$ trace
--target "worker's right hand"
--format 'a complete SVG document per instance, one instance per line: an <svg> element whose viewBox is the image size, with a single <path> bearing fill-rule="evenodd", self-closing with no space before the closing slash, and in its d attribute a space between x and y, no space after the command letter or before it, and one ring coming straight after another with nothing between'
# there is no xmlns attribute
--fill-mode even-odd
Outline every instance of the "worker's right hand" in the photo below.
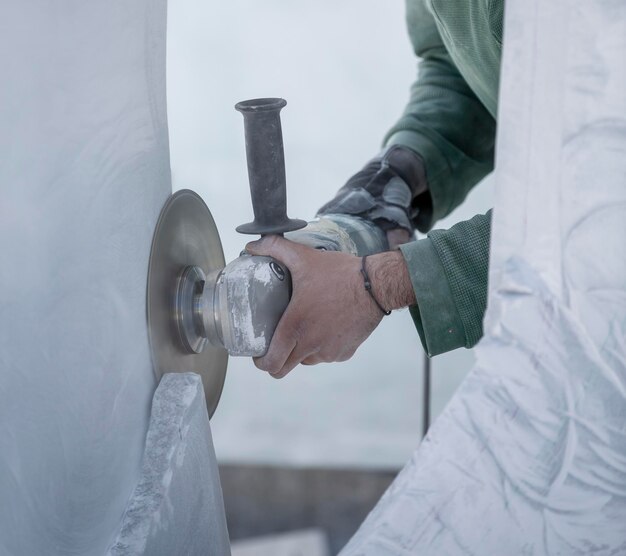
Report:
<svg viewBox="0 0 626 556"><path fill-rule="evenodd" d="M333 214L349 214L370 220L386 232L391 250L410 240L414 233L414 219L417 214L417 198L422 195L429 195L423 160L418 154L406 147L399 145L393 145L371 161L359 172L350 178L333 199L327 203L318 211L318 215Z"/></svg>
<svg viewBox="0 0 626 556"><path fill-rule="evenodd" d="M246 251L253 255L269 256L279 261L290 270L293 287L292 297L275 330L267 354L254 359L255 365L275 378L282 378L299 364L312 365L324 362L344 361L350 358L381 321L383 314L381 307L391 310L415 304L415 295L405 260L400 251L380 253L367 258L367 269L372 290L380 306L366 289L361 271L362 259L354 255L340 252L322 251L275 236L267 236L246 246Z"/></svg>
<svg viewBox="0 0 626 556"><path fill-rule="evenodd" d="M269 256L279 261L288 268L291 274L293 289L291 300L274 333L267 353L262 357L253 359L257 367L269 373L275 378L282 378L300 363L309 364L347 360L368 336L380 321L383 315L364 288L360 268L360 259L352 254L321 251L275 236L267 236L246 246L246 251L251 254Z"/></svg>

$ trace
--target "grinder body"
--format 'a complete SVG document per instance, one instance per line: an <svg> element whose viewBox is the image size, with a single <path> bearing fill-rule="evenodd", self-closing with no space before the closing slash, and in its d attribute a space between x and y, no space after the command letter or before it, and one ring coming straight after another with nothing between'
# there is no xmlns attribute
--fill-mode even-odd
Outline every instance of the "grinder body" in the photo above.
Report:
<svg viewBox="0 0 626 556"><path fill-rule="evenodd" d="M195 329L212 344L224 347L231 356L261 356L266 353L276 327L290 300L291 294L291 277L288 268L280 262L268 257L243 254L218 273L205 277L187 270L184 274L191 280L201 280L205 283L200 287L180 281L177 295L180 312L191 314ZM386 240L381 230L369 222L358 218L342 215L330 215L309 223L306 228L286 234L286 238L320 250L339 251L361 256L378 252L386 248ZM191 345L192 341L187 340L189 334L184 328L185 318L179 321L179 333L184 344ZM187 295L186 291L196 291L195 297Z"/></svg>

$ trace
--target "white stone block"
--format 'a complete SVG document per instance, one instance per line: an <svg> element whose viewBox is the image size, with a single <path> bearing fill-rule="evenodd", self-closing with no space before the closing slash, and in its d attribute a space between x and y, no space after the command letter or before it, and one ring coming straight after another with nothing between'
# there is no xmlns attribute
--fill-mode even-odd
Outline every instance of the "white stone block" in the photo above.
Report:
<svg viewBox="0 0 626 556"><path fill-rule="evenodd" d="M507 0L504 54L501 89L489 299L484 338L477 348L477 363L423 443L341 555L345 556L463 555L468 554L602 556L626 554L626 280L626 3L616 0L590 2Z"/></svg>
<svg viewBox="0 0 626 556"><path fill-rule="evenodd" d="M198 375L192 373L164 374L154 396L140 479L126 509L118 536L108 554L112 556L225 556L231 555L217 463L214 451L202 383Z"/></svg>
<svg viewBox="0 0 626 556"><path fill-rule="evenodd" d="M166 0L96 0L52 2L44 0L2 0L0 13L0 426L0 554L13 556L62 555L101 556L106 550L138 478L151 401L156 385L151 363L146 322L146 279L152 235L161 207L171 191L165 93Z"/></svg>

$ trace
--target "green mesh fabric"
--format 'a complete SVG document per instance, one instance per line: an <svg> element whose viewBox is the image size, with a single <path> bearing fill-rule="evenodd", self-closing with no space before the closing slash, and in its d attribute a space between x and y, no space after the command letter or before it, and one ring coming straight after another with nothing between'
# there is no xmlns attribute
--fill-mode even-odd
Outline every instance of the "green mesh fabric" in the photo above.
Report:
<svg viewBox="0 0 626 556"><path fill-rule="evenodd" d="M427 231L439 219L447 215L463 201L471 188L493 169L498 88L500 68L503 0L406 0L408 29L415 53L422 60L418 65L418 77L411 89L410 99L401 118L389 132L385 140L386 144L402 144L418 152L424 158L432 203L422 211L415 224L422 231Z"/></svg>
<svg viewBox="0 0 626 556"><path fill-rule="evenodd" d="M503 36L504 6L502 1L496 0L490 0L488 4L489 24L491 32L498 44L502 46Z"/></svg>
<svg viewBox="0 0 626 556"><path fill-rule="evenodd" d="M479 215L467 221L459 223L448 230L435 230L428 235L443 266L443 271L464 329L465 337L465 347L471 348L479 341L483 333L483 317L486 310L489 255L489 244L491 221L491 210L485 215Z"/></svg>
<svg viewBox="0 0 626 556"><path fill-rule="evenodd" d="M500 69L503 8L504 0L464 0L460 1L442 0L429 0L428 4L436 22L442 40L453 62L472 90L485 106L492 116L496 117ZM425 0L406 0L410 3L421 2ZM501 40L495 40L498 35Z"/></svg>

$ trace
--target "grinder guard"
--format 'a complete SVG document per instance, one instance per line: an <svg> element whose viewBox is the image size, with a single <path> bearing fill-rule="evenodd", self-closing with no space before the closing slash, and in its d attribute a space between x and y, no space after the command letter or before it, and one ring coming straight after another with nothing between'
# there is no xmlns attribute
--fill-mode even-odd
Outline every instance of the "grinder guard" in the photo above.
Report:
<svg viewBox="0 0 626 556"><path fill-rule="evenodd" d="M170 197L162 209L153 238L148 273L147 296L147 316L153 368L158 381L165 372L194 372L202 376L208 412L211 417L217 406L224 383L228 357L227 351L221 346L208 344L198 353L187 349L181 340L178 328L181 316L176 314L176 294L179 282L185 270L190 266L197 267L207 276L224 268L224 256L218 232L210 212L200 197L190 190L181 190Z"/></svg>
<svg viewBox="0 0 626 556"><path fill-rule="evenodd" d="M209 415L214 413L224 384L228 354L239 356L262 356L266 352L277 324L289 302L291 294L291 281L289 271L278 262L268 257L243 254L226 266L219 236L209 209L197 194L189 190L181 190L171 196L162 210L154 234L148 274L147 317L154 371L158 380L167 372L194 372L202 376Z"/></svg>

